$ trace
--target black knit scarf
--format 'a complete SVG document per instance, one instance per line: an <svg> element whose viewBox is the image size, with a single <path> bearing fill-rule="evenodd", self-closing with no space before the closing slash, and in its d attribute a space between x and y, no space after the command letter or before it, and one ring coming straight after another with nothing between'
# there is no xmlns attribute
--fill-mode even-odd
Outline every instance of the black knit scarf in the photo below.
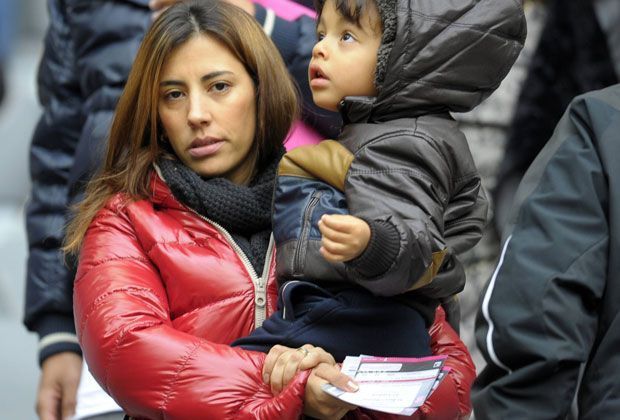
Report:
<svg viewBox="0 0 620 420"><path fill-rule="evenodd" d="M176 159L162 158L157 161L164 179L170 188L175 198L195 211L220 225L230 233L249 259L257 273L261 275L271 232L271 210L273 190L278 163L284 151L284 148L266 164L262 166L249 185L237 185L224 178L215 178L205 179Z"/></svg>

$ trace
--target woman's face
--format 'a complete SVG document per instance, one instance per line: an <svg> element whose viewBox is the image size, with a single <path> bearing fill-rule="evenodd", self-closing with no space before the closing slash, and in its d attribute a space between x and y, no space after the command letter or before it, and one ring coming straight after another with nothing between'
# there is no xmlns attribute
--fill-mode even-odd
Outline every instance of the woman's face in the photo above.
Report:
<svg viewBox="0 0 620 420"><path fill-rule="evenodd" d="M163 66L159 88L158 114L165 133L179 160L203 177L224 177L238 184L247 183L252 174L254 162L250 154L255 134L256 104L254 83L242 64L222 43L210 36L196 35L172 52Z"/></svg>

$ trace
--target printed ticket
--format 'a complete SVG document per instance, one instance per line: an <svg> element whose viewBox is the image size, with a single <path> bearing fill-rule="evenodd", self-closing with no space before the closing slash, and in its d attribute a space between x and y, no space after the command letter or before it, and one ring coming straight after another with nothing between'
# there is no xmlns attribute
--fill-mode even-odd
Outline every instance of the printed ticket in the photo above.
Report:
<svg viewBox="0 0 620 420"><path fill-rule="evenodd" d="M448 371L443 366L446 356L435 356L423 358L390 358L366 356L349 356L344 360L341 371L354 378L361 388L355 393L346 392L329 384L324 385L323 389L332 396L354 405L370 409L394 414L411 415L421 406Z"/></svg>

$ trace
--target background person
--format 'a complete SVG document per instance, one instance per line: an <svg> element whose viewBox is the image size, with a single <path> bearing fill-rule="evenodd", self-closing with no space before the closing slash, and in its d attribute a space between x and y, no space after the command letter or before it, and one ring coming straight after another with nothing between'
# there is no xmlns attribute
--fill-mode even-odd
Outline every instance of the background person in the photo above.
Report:
<svg viewBox="0 0 620 420"><path fill-rule="evenodd" d="M620 368L618 360L620 283L616 281L620 267L619 203L620 175L620 84L605 89L588 93L574 99L557 126L551 138L528 170L517 191L515 209L507 229L499 262L482 297L476 328L477 341L487 364L475 383L473 397L476 419L511 418L568 418L575 395L577 401L573 416L582 419L598 419L615 418L620 407L620 381L614 373Z"/></svg>

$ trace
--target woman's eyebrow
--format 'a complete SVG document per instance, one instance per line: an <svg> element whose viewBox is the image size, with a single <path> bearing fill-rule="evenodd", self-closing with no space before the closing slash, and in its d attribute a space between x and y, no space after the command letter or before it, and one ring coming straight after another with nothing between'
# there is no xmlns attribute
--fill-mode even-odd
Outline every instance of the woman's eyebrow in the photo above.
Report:
<svg viewBox="0 0 620 420"><path fill-rule="evenodd" d="M207 81L219 77L223 75L233 75L234 73L230 71L222 70L224 71L217 71L211 72L201 77L201 81ZM185 85L185 82L178 80L165 80L159 83L161 87L173 85Z"/></svg>

